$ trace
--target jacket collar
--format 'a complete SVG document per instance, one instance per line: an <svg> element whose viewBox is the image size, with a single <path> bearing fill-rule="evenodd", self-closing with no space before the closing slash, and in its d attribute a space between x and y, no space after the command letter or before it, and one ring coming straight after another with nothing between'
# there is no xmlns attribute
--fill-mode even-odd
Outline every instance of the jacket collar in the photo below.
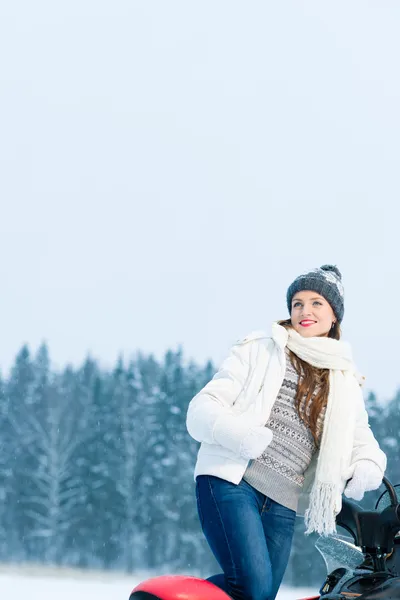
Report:
<svg viewBox="0 0 400 600"><path fill-rule="evenodd" d="M272 336L271 336L275 343L282 349L286 347L288 339L288 333L287 329L280 325L277 321L272 324Z"/></svg>

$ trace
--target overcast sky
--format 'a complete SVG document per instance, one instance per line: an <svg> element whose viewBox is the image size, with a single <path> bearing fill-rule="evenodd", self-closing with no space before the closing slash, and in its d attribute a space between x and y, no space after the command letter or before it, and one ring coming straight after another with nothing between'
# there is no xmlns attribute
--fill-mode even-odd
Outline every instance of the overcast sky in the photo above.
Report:
<svg viewBox="0 0 400 600"><path fill-rule="evenodd" d="M182 344L187 358L221 360L232 342L254 329L269 329L273 320L286 317L286 288L300 272L331 261L340 267L346 291L344 337L352 343L357 364L382 399L390 397L400 384L398 340L400 336L399 197L400 135L400 5L399 1L213 1L86 0L12 0L0 8L0 192L1 312L0 364L6 372L24 341L35 351L42 340L47 340L55 367L81 362L88 351L105 366L113 365L120 351L128 358L137 348L161 357L164 351Z"/></svg>

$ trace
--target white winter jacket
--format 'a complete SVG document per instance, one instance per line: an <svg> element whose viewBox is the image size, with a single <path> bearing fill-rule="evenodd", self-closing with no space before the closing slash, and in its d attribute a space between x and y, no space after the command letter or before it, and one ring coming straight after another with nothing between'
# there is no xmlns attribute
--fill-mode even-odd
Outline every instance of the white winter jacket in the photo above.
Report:
<svg viewBox="0 0 400 600"><path fill-rule="evenodd" d="M198 454L194 477L204 474L216 476L236 484L241 481L249 461L241 455L242 445L252 426L265 426L284 379L286 367L285 347L287 340L287 334L283 328L274 324L271 337L264 332L257 332L238 342L232 347L229 355L213 378L190 402L187 414L187 428L190 435L201 444ZM369 459L376 463L384 474L386 466L386 457L379 447L368 424L368 417L361 391L354 398L357 416L352 436L352 443L346 444L350 450L343 460L343 470L339 488L343 492L349 472L353 472L356 461L363 459ZM313 483L318 457L317 451L306 473L302 493L299 500L298 514L303 514L308 505L309 494ZM220 442L216 442L216 434Z"/></svg>

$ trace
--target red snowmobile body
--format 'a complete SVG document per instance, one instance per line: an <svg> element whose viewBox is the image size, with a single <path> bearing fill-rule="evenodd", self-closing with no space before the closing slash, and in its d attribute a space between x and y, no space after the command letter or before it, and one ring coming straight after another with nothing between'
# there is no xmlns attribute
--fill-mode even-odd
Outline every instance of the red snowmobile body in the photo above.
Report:
<svg viewBox="0 0 400 600"><path fill-rule="evenodd" d="M225 600L229 600L229 596L211 582L199 578L187 576L160 576L145 581L139 584L131 593L130 600Z"/></svg>
<svg viewBox="0 0 400 600"><path fill-rule="evenodd" d="M344 498L342 511L337 517L337 524L347 531L353 537L353 543L349 545L354 556L348 564L332 570L328 568L328 576L321 588L319 595L305 600L389 600L400 600L400 504L396 490L385 477L383 481L386 490L377 503L375 510L365 510L357 504ZM141 582L132 592L129 600L228 600L230 597L218 587L209 581L189 576L160 576ZM322 544L319 548L317 540L316 547L321 551ZM328 538L319 538L325 542ZM328 567L328 562L324 559Z"/></svg>

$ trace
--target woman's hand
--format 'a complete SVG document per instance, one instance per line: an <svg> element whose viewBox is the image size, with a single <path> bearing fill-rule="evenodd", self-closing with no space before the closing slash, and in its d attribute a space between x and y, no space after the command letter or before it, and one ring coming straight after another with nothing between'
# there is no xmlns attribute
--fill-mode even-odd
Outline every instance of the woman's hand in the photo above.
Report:
<svg viewBox="0 0 400 600"><path fill-rule="evenodd" d="M346 497L359 501L363 498L365 492L374 490L378 488L382 482L383 474L381 470L375 462L367 459L362 459L355 463L354 472L344 491Z"/></svg>
<svg viewBox="0 0 400 600"><path fill-rule="evenodd" d="M264 426L256 426L251 428L249 432L243 440L241 446L240 453L243 458L250 459L256 459L261 455L271 442L273 438L273 434L271 430Z"/></svg>

